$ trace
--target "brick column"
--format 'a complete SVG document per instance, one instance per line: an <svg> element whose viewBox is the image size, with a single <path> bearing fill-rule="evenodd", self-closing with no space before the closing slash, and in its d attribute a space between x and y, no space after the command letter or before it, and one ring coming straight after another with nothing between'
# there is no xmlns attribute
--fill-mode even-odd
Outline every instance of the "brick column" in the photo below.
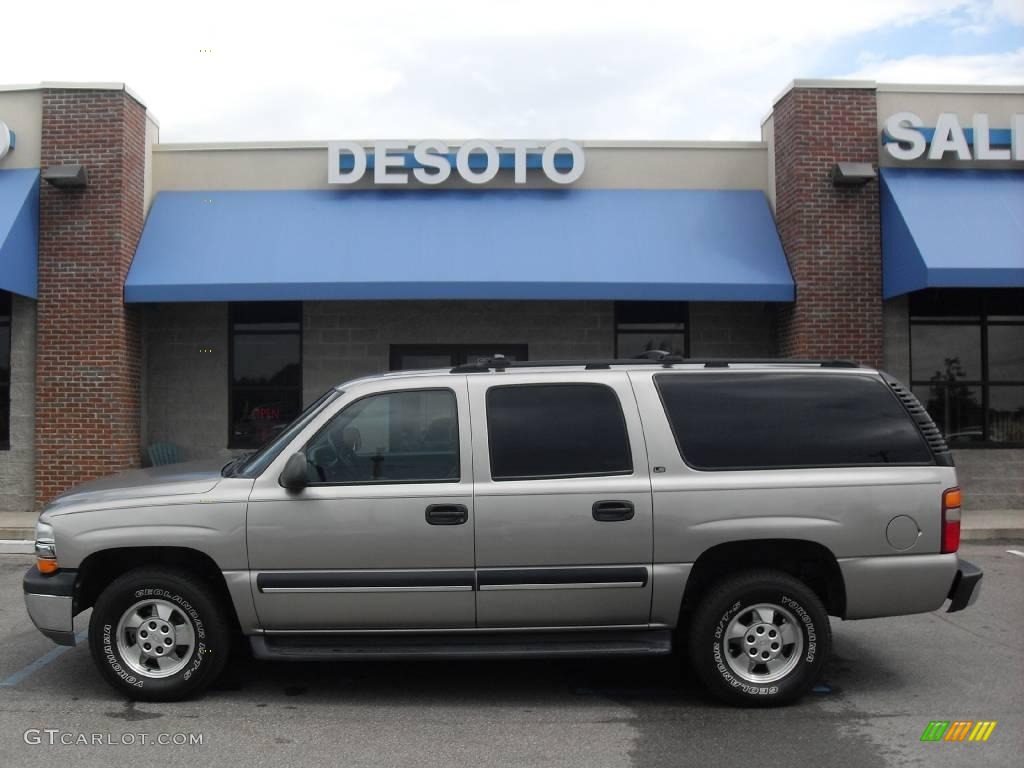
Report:
<svg viewBox="0 0 1024 768"><path fill-rule="evenodd" d="M74 484L140 464L140 322L137 309L123 304L123 286L143 225L146 109L123 90L50 89L43 92L41 167L62 163L83 163L87 168L88 186L81 190L60 190L46 183L41 183L37 329L35 493L39 505Z"/></svg>
<svg viewBox="0 0 1024 768"><path fill-rule="evenodd" d="M784 356L844 358L879 367L883 361L883 332L881 282L881 256L878 181L874 180L862 187L835 187L830 179L830 168L838 161L877 163L878 147L875 88L819 88L795 86L773 107L776 187L776 214L780 236L796 285L796 303L781 310L779 333L780 351Z"/></svg>

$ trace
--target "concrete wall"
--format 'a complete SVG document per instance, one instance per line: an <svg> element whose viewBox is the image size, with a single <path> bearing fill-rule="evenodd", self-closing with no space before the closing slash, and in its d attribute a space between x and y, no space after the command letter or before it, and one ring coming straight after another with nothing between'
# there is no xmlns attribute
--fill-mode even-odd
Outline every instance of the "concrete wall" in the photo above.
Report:
<svg viewBox="0 0 1024 768"><path fill-rule="evenodd" d="M752 302L701 302L690 304L690 353L692 357L778 357L777 334L777 305Z"/></svg>
<svg viewBox="0 0 1024 768"><path fill-rule="evenodd" d="M582 142L586 153L586 171L571 188L614 188L747 189L768 190L768 148L760 142ZM275 142L258 144L176 145L155 145L153 155L153 191L183 190L333 189L337 191L374 188L371 170L360 182L350 185L328 185L327 180L327 142ZM485 188L566 188L548 180L540 170L528 171L526 185L514 185L512 170L502 170ZM454 174L440 187L421 186L411 178L406 188L445 189L480 189Z"/></svg>
<svg viewBox="0 0 1024 768"><path fill-rule="evenodd" d="M963 507L968 510L1018 510L1024 513L1024 449L967 449L954 451L958 482L963 491Z"/></svg>
<svg viewBox="0 0 1024 768"><path fill-rule="evenodd" d="M10 450L0 450L0 512L19 512L33 510L34 488L34 423L36 336L36 305L34 301L17 295L12 295L11 354L11 395Z"/></svg>
<svg viewBox="0 0 1024 768"><path fill-rule="evenodd" d="M0 90L0 121L4 122L15 134L15 147L0 163L0 169L37 168L40 164L41 131L42 119L42 92L38 89Z"/></svg>

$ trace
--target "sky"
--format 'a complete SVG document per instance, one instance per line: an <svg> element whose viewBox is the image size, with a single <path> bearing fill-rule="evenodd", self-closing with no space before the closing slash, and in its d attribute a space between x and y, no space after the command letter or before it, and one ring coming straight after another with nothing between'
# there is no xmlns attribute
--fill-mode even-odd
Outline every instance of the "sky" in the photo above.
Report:
<svg viewBox="0 0 1024 768"><path fill-rule="evenodd" d="M160 122L160 142L423 138L756 140L775 96L794 78L854 78L896 83L1024 84L1024 0L818 0L790 1L598 0L437 0L370 2L284 0L237 3L216 0L169 2L7 2L0 23L0 84L58 81L125 81Z"/></svg>

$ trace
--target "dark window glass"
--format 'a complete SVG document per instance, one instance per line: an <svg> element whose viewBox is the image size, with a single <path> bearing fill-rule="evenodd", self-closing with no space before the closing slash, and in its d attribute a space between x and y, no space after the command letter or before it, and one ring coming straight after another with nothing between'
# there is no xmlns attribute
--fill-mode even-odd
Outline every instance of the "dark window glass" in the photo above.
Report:
<svg viewBox="0 0 1024 768"><path fill-rule="evenodd" d="M1024 443L1017 409L1019 393L1024 387L1024 289L934 289L910 295L911 335L911 384L950 444L962 446L985 443L1004 445Z"/></svg>
<svg viewBox="0 0 1024 768"><path fill-rule="evenodd" d="M451 389L393 392L363 398L344 408L305 448L310 483L358 483L455 482L459 480L459 438L456 399Z"/></svg>
<svg viewBox="0 0 1024 768"><path fill-rule="evenodd" d="M981 378L981 337L979 325L913 325L911 333L912 368L915 380L977 380Z"/></svg>
<svg viewBox="0 0 1024 768"><path fill-rule="evenodd" d="M913 393L924 406L941 430L949 443L957 444L979 442L984 439L984 411L981 387L952 383L935 382L927 385L914 385Z"/></svg>
<svg viewBox="0 0 1024 768"><path fill-rule="evenodd" d="M930 463L933 459L915 423L885 384L870 377L841 375L784 373L660 375L654 377L682 455L689 465L708 470L813 467L907 463Z"/></svg>
<svg viewBox="0 0 1024 768"><path fill-rule="evenodd" d="M1024 382L1024 323L1017 325L988 325L988 336L989 378L993 381L1013 381Z"/></svg>
<svg viewBox="0 0 1024 768"><path fill-rule="evenodd" d="M301 304L293 302L232 303L230 313L231 332L230 349L229 395L230 423L229 448L255 448L273 439L301 412L301 388Z"/></svg>
<svg viewBox="0 0 1024 768"><path fill-rule="evenodd" d="M613 390L603 385L555 384L493 387L487 392L487 415L492 479L499 480L625 474L632 473L631 455L624 418L618 398Z"/></svg>
<svg viewBox="0 0 1024 768"><path fill-rule="evenodd" d="M684 302L661 302L630 301L615 303L616 327L616 357L626 359L640 356L647 352L658 350L681 356L688 355L688 305Z"/></svg>
<svg viewBox="0 0 1024 768"><path fill-rule="evenodd" d="M11 363L10 359L11 347L11 294L0 290L0 449L10 448L10 381Z"/></svg>

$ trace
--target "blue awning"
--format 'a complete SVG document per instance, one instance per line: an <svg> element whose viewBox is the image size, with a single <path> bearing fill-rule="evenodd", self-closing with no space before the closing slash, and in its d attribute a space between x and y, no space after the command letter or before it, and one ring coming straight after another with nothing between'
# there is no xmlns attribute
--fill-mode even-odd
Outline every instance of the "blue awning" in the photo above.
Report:
<svg viewBox="0 0 1024 768"><path fill-rule="evenodd" d="M37 297L37 272L39 205L39 171L35 169L0 170L0 289L32 298Z"/></svg>
<svg viewBox="0 0 1024 768"><path fill-rule="evenodd" d="M887 298L930 287L1024 287L1024 171L933 170L884 168L881 172L881 210L883 265L883 294Z"/></svg>
<svg viewBox="0 0 1024 768"><path fill-rule="evenodd" d="M124 288L127 302L352 299L583 299L792 301L795 289L765 196L758 191L629 190L492 190L160 192L155 199Z"/></svg>

